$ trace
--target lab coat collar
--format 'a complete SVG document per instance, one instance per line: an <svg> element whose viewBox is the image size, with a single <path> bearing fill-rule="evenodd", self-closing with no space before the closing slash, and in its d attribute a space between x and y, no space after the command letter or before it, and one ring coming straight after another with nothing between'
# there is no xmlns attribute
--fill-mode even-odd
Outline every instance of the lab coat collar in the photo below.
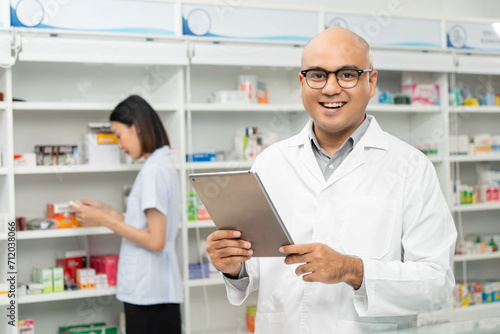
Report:
<svg viewBox="0 0 500 334"><path fill-rule="evenodd" d="M373 115L367 115L368 120L369 118L370 124L365 133L361 138L356 147L360 146L377 148L386 150L388 146L388 142L385 136L383 131ZM313 121L314 120L310 119L301 131L300 133L290 139L288 146L293 147L309 144L309 137L308 139L309 130Z"/></svg>
<svg viewBox="0 0 500 334"><path fill-rule="evenodd" d="M311 125L312 118L306 125L299 134L291 138L288 145L289 148L296 147L301 148L301 162L305 164L306 168L312 173L319 182L327 187L360 166L364 163L364 156L365 150L371 148L387 150L388 146L388 141L384 133L377 122L374 116L368 114L366 118L369 118L370 124L367 130L353 150L345 160L326 182L326 185L323 175L315 158L309 139L309 129Z"/></svg>

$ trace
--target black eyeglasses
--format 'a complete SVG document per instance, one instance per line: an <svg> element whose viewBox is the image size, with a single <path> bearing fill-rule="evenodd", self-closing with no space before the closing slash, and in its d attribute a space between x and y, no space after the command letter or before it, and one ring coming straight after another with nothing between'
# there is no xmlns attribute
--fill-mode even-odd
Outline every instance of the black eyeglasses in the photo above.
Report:
<svg viewBox="0 0 500 334"><path fill-rule="evenodd" d="M329 74L335 74L338 83L341 88L347 89L352 88L356 86L362 73L368 72L372 72L374 69L364 69L364 70L352 68L343 68L336 71L329 71L322 69L313 69L303 70L299 72L304 76L309 87L315 89L320 89L324 88L327 82Z"/></svg>

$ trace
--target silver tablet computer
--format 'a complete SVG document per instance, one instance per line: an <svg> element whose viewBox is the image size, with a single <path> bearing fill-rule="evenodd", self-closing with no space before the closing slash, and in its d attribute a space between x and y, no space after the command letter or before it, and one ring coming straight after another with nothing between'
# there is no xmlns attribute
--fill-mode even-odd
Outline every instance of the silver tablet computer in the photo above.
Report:
<svg viewBox="0 0 500 334"><path fill-rule="evenodd" d="M221 230L237 230L242 232L241 239L252 242L253 257L281 257L286 255L279 252L279 246L293 244L292 240L272 202L257 174L251 171L236 171L234 172L225 172L190 174L189 178L200 199L206 208L217 228Z"/></svg>

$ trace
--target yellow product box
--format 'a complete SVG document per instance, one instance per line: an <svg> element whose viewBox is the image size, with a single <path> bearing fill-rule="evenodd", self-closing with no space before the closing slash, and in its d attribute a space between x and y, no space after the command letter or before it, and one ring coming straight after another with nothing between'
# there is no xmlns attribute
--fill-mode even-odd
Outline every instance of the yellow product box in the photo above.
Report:
<svg viewBox="0 0 500 334"><path fill-rule="evenodd" d="M115 135L111 132L110 123L89 123L84 138L85 164L120 164L120 151L118 147L118 140Z"/></svg>

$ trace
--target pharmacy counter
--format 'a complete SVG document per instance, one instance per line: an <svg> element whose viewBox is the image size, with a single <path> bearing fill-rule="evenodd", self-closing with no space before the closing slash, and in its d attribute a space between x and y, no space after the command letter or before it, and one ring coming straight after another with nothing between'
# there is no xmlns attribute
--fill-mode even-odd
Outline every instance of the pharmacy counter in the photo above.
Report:
<svg viewBox="0 0 500 334"><path fill-rule="evenodd" d="M500 317L495 317L491 318L486 318L478 320L465 321L461 322L453 322L428 326L407 329L381 333L378 334L475 334L496 333L500 333Z"/></svg>

